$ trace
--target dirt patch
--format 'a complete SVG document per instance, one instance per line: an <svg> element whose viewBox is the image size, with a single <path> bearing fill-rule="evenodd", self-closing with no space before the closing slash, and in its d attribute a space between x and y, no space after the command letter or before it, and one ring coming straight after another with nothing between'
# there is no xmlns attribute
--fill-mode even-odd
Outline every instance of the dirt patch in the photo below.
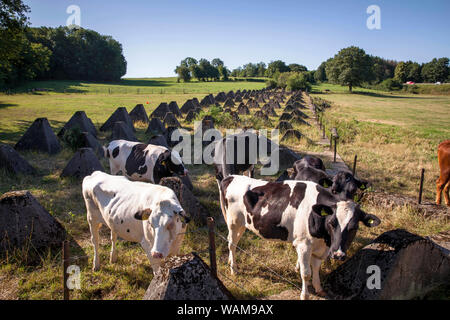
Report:
<svg viewBox="0 0 450 320"><path fill-rule="evenodd" d="M390 194L382 192L371 192L364 195L364 200L369 203L378 206L389 208L409 206L415 211L422 214L426 217L445 217L450 218L450 208L446 206L442 205L437 205L433 203L429 202L425 202L421 204L418 204L417 198L405 195L395 194Z"/></svg>

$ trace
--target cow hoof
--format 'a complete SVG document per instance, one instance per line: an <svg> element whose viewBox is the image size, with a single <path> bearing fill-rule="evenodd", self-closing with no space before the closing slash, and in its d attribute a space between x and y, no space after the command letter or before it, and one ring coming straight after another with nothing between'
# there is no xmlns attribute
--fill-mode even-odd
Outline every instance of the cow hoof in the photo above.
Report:
<svg viewBox="0 0 450 320"><path fill-rule="evenodd" d="M300 299L303 300L309 300L309 295L307 294L303 294L303 292L300 296Z"/></svg>
<svg viewBox="0 0 450 320"><path fill-rule="evenodd" d="M100 267L98 266L94 266L92 269L92 271L97 272L95 271L99 271Z"/></svg>

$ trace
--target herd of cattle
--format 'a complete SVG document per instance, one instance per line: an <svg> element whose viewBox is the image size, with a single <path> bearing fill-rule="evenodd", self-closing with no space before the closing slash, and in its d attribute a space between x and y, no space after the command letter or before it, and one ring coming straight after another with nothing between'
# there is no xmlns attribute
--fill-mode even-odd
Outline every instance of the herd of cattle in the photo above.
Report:
<svg viewBox="0 0 450 320"><path fill-rule="evenodd" d="M308 155L293 164L293 175L270 181L253 178L253 164L248 161L251 155L245 154L245 164L215 162L220 205L228 230L229 262L232 274L237 271L235 248L247 228L262 238L292 243L298 254L296 270L301 272L302 284L301 299L308 299L308 284L310 279L317 294L324 295L319 278L319 268L324 258L344 259L361 222L368 227L375 227L380 223L380 219L363 211L353 199L357 190L367 188L368 182L359 180L347 172L340 172L332 178L327 174L322 160ZM158 269L162 259L178 253L189 219L174 192L169 188L157 184L161 178L175 174L184 176L188 173L178 153L165 147L123 140L114 140L104 147L104 153L110 164L111 175L97 171L83 179L82 190L87 210L87 218L90 228L94 254L93 269L98 270L100 263L98 255L99 229L103 224L111 229L111 245L110 262L116 261L116 237L141 244L146 253L154 271ZM219 152L228 141L237 137L229 136L215 142L215 153ZM263 90L260 94L266 96L279 95L276 91ZM240 175L248 170L248 176ZM251 152L247 145L245 153ZM241 135L252 134L245 131Z"/></svg>

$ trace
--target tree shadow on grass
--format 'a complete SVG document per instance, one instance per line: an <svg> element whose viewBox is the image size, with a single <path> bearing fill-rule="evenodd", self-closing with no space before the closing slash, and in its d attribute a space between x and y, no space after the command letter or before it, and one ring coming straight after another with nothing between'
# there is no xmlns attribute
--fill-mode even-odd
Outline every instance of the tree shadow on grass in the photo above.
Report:
<svg viewBox="0 0 450 320"><path fill-rule="evenodd" d="M119 82L111 83L103 83L105 84L116 85L127 86L148 87L157 87L170 86L172 82L168 81L161 80L147 79L123 79Z"/></svg>
<svg viewBox="0 0 450 320"><path fill-rule="evenodd" d="M11 107L15 107L19 105L15 104L9 103L4 103L0 102L0 109L5 108Z"/></svg>

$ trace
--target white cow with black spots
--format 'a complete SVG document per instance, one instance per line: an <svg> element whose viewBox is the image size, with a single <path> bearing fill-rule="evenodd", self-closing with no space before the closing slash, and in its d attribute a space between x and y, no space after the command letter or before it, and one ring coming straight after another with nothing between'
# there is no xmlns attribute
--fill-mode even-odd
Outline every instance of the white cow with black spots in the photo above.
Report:
<svg viewBox="0 0 450 320"><path fill-rule="evenodd" d="M302 286L301 299L308 299L308 284L311 278L313 286L317 294L325 295L320 283L319 272L320 266L323 260L330 256L335 259L345 259L346 252L354 238L360 221L370 228L376 226L381 222L378 218L361 210L357 204L351 200L342 201L327 189L313 182L288 180L281 182L271 182L254 179L244 176L230 175L219 183L221 208L228 227L229 255L229 261L232 273L237 271L235 259L235 248L246 228L265 239L290 242L296 249L298 256L296 270L301 272Z"/></svg>
<svg viewBox="0 0 450 320"><path fill-rule="evenodd" d="M174 150L170 150L162 146L129 141L125 140L114 140L107 145L104 149L105 156L109 161L111 174L116 175L120 172L131 180L136 181L141 181L153 183L159 183L163 177L169 177L175 174L182 176L188 175L188 171L183 164L182 160L178 152Z"/></svg>
<svg viewBox="0 0 450 320"><path fill-rule="evenodd" d="M97 171L91 175L84 178L82 185L82 191L87 210L87 219L89 224L94 251L93 270L98 270L100 265L99 256L99 229L103 224L111 229L111 244L110 262L114 263L117 259L116 242L118 236L127 241L140 243L147 255L154 271L158 269L162 259L170 255L176 255L181 245L189 218L185 214L173 190L163 186L140 182L133 182L122 176L113 176Z"/></svg>

